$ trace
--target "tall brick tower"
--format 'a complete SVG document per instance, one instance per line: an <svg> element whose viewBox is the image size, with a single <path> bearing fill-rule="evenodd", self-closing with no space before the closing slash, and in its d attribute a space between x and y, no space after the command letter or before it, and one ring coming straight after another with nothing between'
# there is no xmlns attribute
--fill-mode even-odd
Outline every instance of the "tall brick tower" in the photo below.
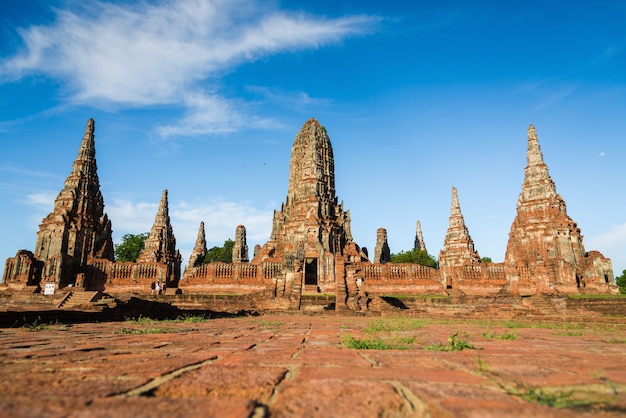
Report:
<svg viewBox="0 0 626 418"><path fill-rule="evenodd" d="M439 267L442 273L442 279L447 288L455 286L455 281L463 277L463 266L481 262L479 254L474 247L474 243L465 224L459 203L457 189L453 186L452 193L451 214L449 220L449 226L439 258Z"/></svg>
<svg viewBox="0 0 626 418"><path fill-rule="evenodd" d="M181 265L182 259L180 253L176 248L176 240L170 220L168 205L168 191L164 190L154 222L148 237L145 242L144 248L141 252L137 260L137 264L146 263L163 263L167 265L167 274L163 279L170 287L177 287L180 277Z"/></svg>
<svg viewBox="0 0 626 418"><path fill-rule="evenodd" d="M325 128L312 117L304 125L296 136L292 147L287 197L280 211L275 211L270 239L252 261L275 260L284 264L286 269L296 272L304 269L304 285L310 289L326 289L334 291L336 281L335 256L342 254L347 244L352 241L349 211L344 211L336 196L335 185L333 150Z"/></svg>
<svg viewBox="0 0 626 418"><path fill-rule="evenodd" d="M578 226L567 214L565 200L557 193L555 184L550 176L542 154L534 125L529 125L528 132L527 163L522 188L517 205L517 215L511 226L505 259L508 284L511 292L532 293L553 293L561 291L567 292L581 288L612 285L614 281L611 262L596 251L586 252L583 243L583 237Z"/></svg>
<svg viewBox="0 0 626 418"><path fill-rule="evenodd" d="M114 254L111 232L111 223L104 211L104 204L97 173L94 134L95 127L93 119L89 119L76 159L73 164L71 172L65 181L64 187L55 200L54 209L42 222L39 229L34 256L38 263L42 263L41 279L46 282L55 281L60 287L73 283L78 273L82 272L89 261L93 259L114 260Z"/></svg>

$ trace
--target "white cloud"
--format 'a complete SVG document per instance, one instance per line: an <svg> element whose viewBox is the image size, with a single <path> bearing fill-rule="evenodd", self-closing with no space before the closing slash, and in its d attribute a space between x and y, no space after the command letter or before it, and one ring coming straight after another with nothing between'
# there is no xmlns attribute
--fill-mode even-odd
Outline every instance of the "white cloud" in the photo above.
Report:
<svg viewBox="0 0 626 418"><path fill-rule="evenodd" d="M540 102L532 110L532 112L536 112L555 105L565 100L570 96L577 90L577 86L571 85L567 86L559 87L553 89L549 89L545 94L541 94L539 100Z"/></svg>
<svg viewBox="0 0 626 418"><path fill-rule="evenodd" d="M292 109L299 111L308 110L312 106L323 106L330 103L332 99L324 98L314 98L305 92L301 91L290 92L279 89L260 86L246 86L246 90L260 96L265 100Z"/></svg>
<svg viewBox="0 0 626 418"><path fill-rule="evenodd" d="M279 10L255 0L166 0L154 3L142 2L114 4L106 2L82 2L74 9L55 9L56 20L49 25L32 26L18 31L24 42L24 50L0 64L0 78L17 79L30 75L44 75L61 82L72 103L105 106L112 104L122 106L173 105L188 109L184 121L192 126L185 129L175 126L164 126L160 132L165 135L183 134L190 135L207 132L230 132L239 128L244 117L239 110L225 99L214 94L196 93L203 90L202 83L213 81L234 65L279 52L305 48L315 48L325 44L338 42L347 37L367 33L380 19L371 16L357 15L332 19Z"/></svg>
<svg viewBox="0 0 626 418"><path fill-rule="evenodd" d="M53 207L54 201L58 193L50 192L43 192L39 193L27 194L25 197L25 201L27 205L35 207L38 209L46 209L50 211L54 208Z"/></svg>
<svg viewBox="0 0 626 418"><path fill-rule="evenodd" d="M260 210L245 203L215 200L196 200L193 204L183 201L169 201L169 212L171 221L177 241L177 247L184 256L184 265L195 243L200 221L205 223L206 238L210 246L223 244L226 239L233 239L237 225L241 224L246 227L247 237L251 257L253 246L258 243L262 245L268 240L270 235L273 210ZM106 206L106 211L112 222L116 243L127 233L137 234L150 231L158 208L158 202L134 202L126 198L113 199L113 203Z"/></svg>
<svg viewBox="0 0 626 418"><path fill-rule="evenodd" d="M606 155L607 154L603 151L599 153L600 158L601 157L605 157Z"/></svg>
<svg viewBox="0 0 626 418"><path fill-rule="evenodd" d="M152 225L158 208L158 202L133 202L129 200L116 198L118 199L113 199L113 203L106 204L105 211L112 222L112 227L115 235L118 239L126 233L138 234L150 231Z"/></svg>
<svg viewBox="0 0 626 418"><path fill-rule="evenodd" d="M192 93L185 96L183 100L186 109L184 117L174 125L165 125L157 128L158 134L166 138L172 136L193 136L205 134L225 134L235 132L244 127L251 128L262 128L274 123L261 117L249 116L244 117L246 104L241 102L237 105L235 100L228 100L215 94Z"/></svg>
<svg viewBox="0 0 626 418"><path fill-rule="evenodd" d="M199 200L192 204L182 201L170 207L170 215L177 232L177 240L180 233L180 239L193 245L196 238L200 221L204 222L207 241L220 244L228 238L233 239L237 225L245 225L248 241L253 242L263 243L269 239L273 214L273 210L261 210L241 202L231 202L215 199L209 201Z"/></svg>

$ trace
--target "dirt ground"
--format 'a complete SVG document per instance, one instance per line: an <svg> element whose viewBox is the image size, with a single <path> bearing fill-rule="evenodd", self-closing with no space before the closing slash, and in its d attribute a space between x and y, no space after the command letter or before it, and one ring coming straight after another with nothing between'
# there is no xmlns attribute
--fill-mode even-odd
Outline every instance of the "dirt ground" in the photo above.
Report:
<svg viewBox="0 0 626 418"><path fill-rule="evenodd" d="M5 417L417 417L521 417L626 416L626 324L414 319L402 317L364 317L331 315L321 316L280 315L215 319L189 317L174 321L156 321L143 318L133 321L98 323L47 324L43 321L16 328L0 328L0 416Z"/></svg>

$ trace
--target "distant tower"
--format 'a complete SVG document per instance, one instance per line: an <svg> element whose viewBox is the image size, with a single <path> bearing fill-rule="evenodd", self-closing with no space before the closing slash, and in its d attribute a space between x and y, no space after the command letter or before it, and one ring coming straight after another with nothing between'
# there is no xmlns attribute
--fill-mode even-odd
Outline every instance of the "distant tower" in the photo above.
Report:
<svg viewBox="0 0 626 418"><path fill-rule="evenodd" d="M232 250L232 262L249 262L248 253L248 248L246 240L246 228L242 225L238 225L236 228L235 241Z"/></svg>
<svg viewBox="0 0 626 418"><path fill-rule="evenodd" d="M155 220L148 237L145 242L144 248L137 259L137 263L163 263L167 264L167 277L168 285L177 284L180 278L181 256L178 250L176 250L176 241L170 221L168 206L168 191L164 189Z"/></svg>
<svg viewBox="0 0 626 418"><path fill-rule="evenodd" d="M55 200L54 209L42 222L39 228L34 256L43 266L41 273L44 281L55 281L61 286L73 283L77 273L82 272L90 259L99 259L114 260L114 253L111 234L111 223L104 211L104 204L97 173L94 135L95 125L93 119L89 119L76 159L73 164L71 172L65 181L65 185Z"/></svg>
<svg viewBox="0 0 626 418"><path fill-rule="evenodd" d="M208 250L207 249L207 244L205 235L205 231L204 222L201 220L198 232L196 241L189 260L188 267L194 267L203 262Z"/></svg>
<svg viewBox="0 0 626 418"><path fill-rule="evenodd" d="M414 249L427 252L427 251L423 237L422 232L420 221L416 221L416 232L414 244Z"/></svg>
<svg viewBox="0 0 626 418"><path fill-rule="evenodd" d="M517 215L511 226L505 259L505 265L510 291L531 293L540 292L570 291L590 285L605 286L615 284L610 260L605 258L599 252L586 252L580 230L577 225L567 214L565 202L557 192L555 184L549 174L548 168L544 161L534 126L531 124L528 129L527 163L522 188L517 205Z"/></svg>
<svg viewBox="0 0 626 418"><path fill-rule="evenodd" d="M439 265L445 283L448 287L452 286L454 279L460 278L461 272L460 267L469 264L479 263L481 261L478 253L474 247L474 243L464 222L459 203L457 189L452 186L452 193L451 214L449 220L449 226L439 258Z"/></svg>
<svg viewBox="0 0 626 418"><path fill-rule="evenodd" d="M391 261L390 249L388 245L387 233L386 229L382 228L378 228L377 233L376 244L374 252L374 263L379 263L383 264Z"/></svg>

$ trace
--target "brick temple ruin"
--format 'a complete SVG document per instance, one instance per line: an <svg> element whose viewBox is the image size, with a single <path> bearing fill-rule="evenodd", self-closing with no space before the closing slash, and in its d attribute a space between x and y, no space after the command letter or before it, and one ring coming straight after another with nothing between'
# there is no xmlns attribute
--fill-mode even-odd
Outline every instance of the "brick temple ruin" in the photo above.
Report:
<svg viewBox="0 0 626 418"><path fill-rule="evenodd" d="M90 118L70 174L55 201L53 210L41 223L34 252L21 250L6 262L1 285L7 290L39 292L47 284L59 289L67 288L116 292L150 293L150 283L157 281L165 284L170 294L227 294L248 295L267 309L300 309L302 299L308 295L323 295L334 300L334 309L368 310L373 295L445 295L453 293L467 295L553 295L577 293L617 293L611 261L598 252L585 250L580 228L567 214L565 202L559 194L544 162L535 128L531 125L528 130L527 164L515 218L512 224L504 263L482 262L461 213L457 189L453 188L449 226L439 257L439 267L391 263L386 230L379 227L373 259L354 241L350 228L350 214L336 196L332 145L325 128L314 118L307 121L295 138L292 148L287 196L280 209L274 212L271 236L263 246L256 246L250 260L244 225L236 229L231 263L203 263L207 251L204 223L200 222L197 240L184 273L168 211L168 194L165 190L144 248L136 262L115 262L114 257L111 222L105 213L95 158L94 121ZM426 251L419 221L416 226L415 249Z"/></svg>

